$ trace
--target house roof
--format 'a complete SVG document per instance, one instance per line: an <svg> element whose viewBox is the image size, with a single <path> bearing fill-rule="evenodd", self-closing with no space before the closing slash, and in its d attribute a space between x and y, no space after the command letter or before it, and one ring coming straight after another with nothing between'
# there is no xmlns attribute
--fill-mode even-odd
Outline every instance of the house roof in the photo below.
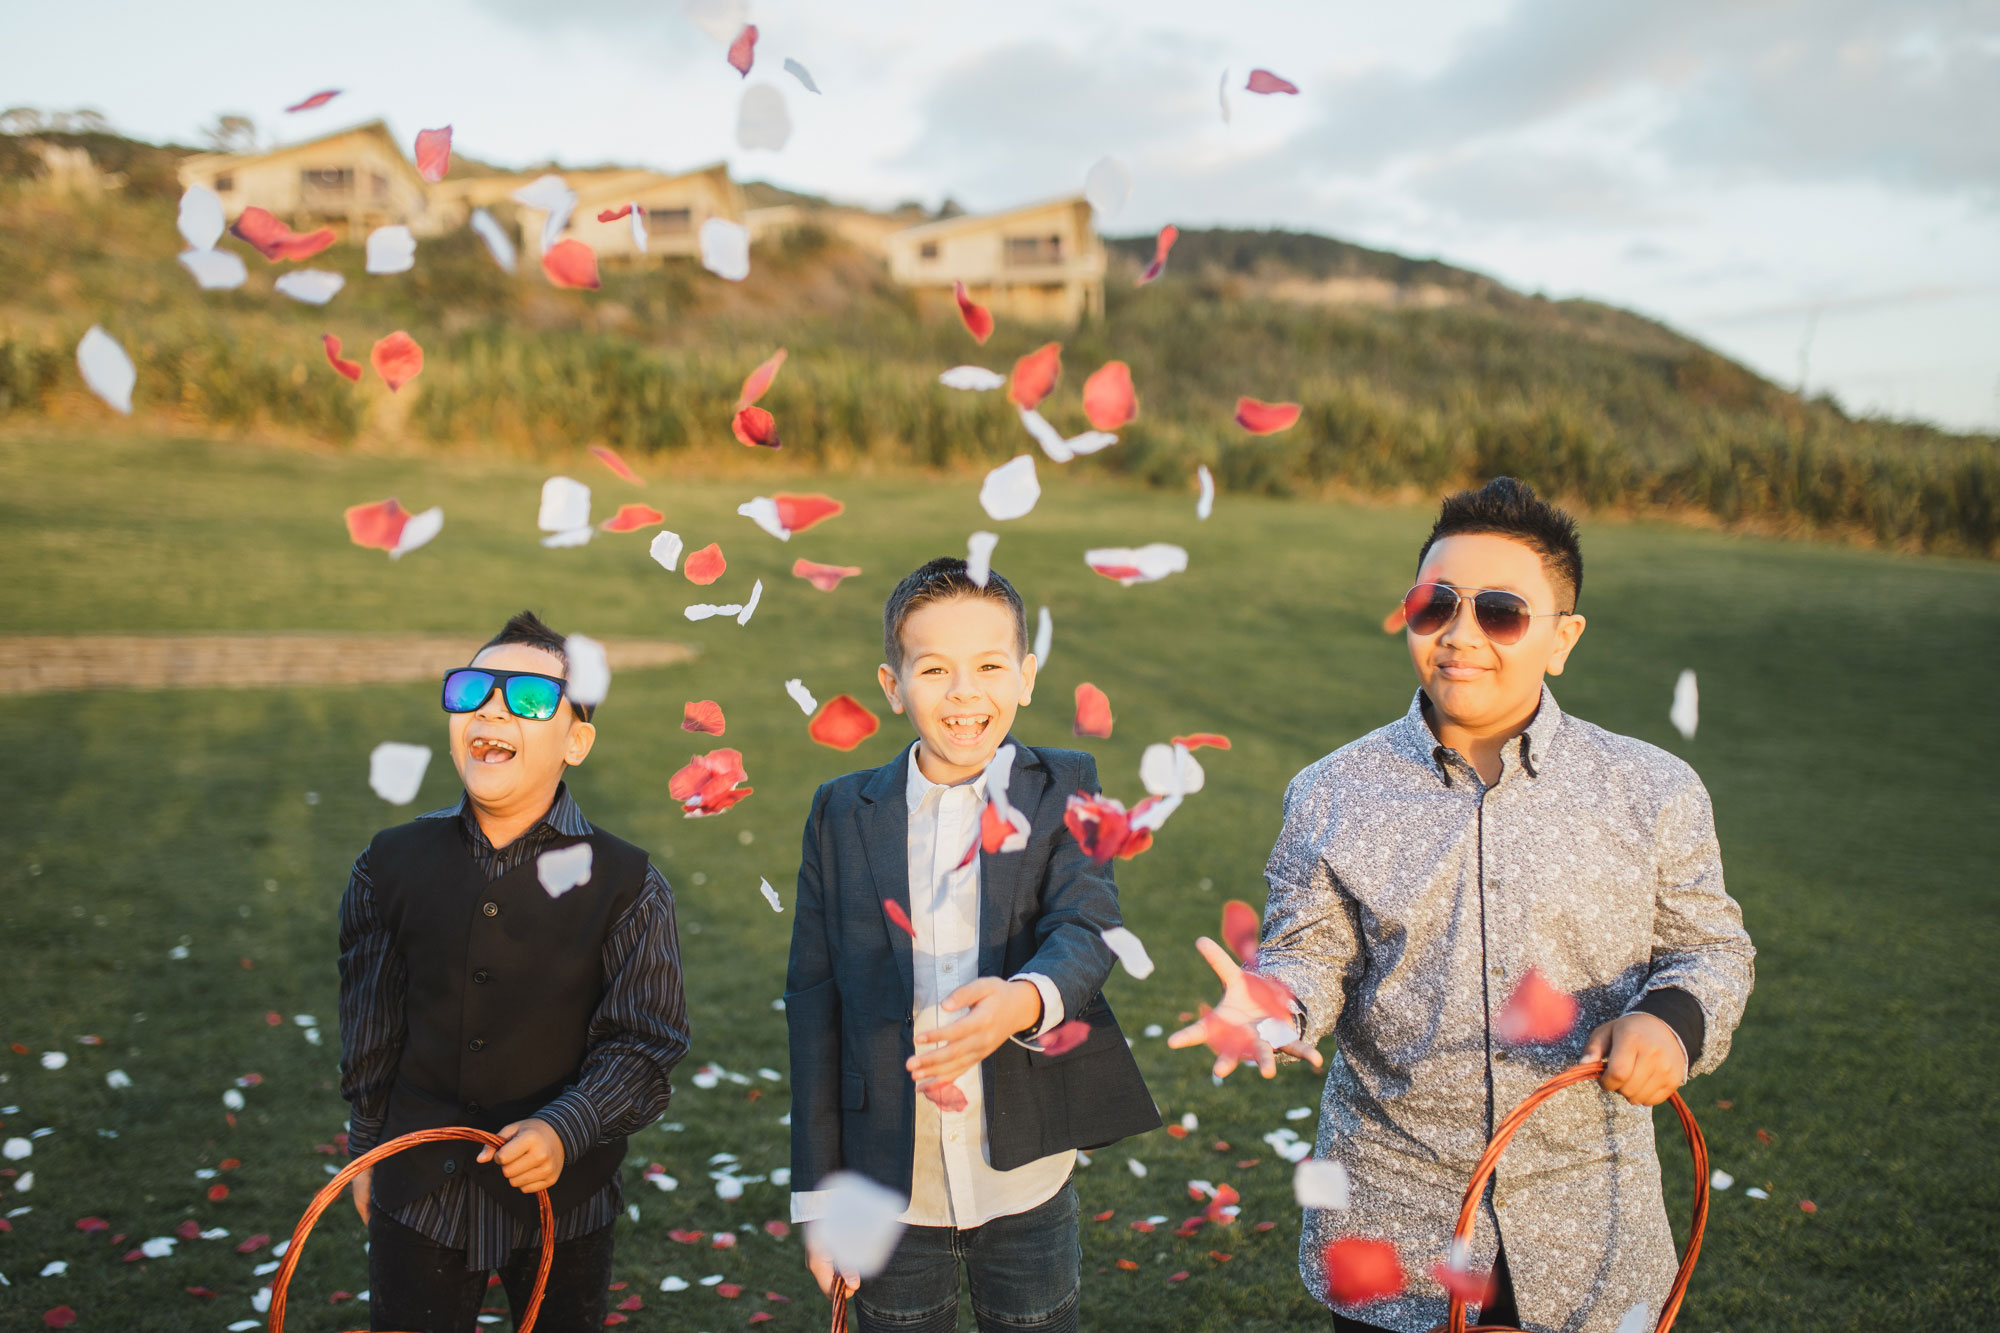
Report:
<svg viewBox="0 0 2000 1333"><path fill-rule="evenodd" d="M199 171L275 161L307 154L336 140L361 135L378 139L407 176L422 190L429 187L382 119L375 119L296 143L281 146L266 152L241 154L209 153L193 155L183 161L184 169Z"/></svg>
<svg viewBox="0 0 2000 1333"><path fill-rule="evenodd" d="M1088 200L1080 193L1046 199L999 212L978 214L967 214L916 225L896 232L895 237L929 238L969 231L976 231L999 225L1019 216L1066 205L1088 207Z"/></svg>

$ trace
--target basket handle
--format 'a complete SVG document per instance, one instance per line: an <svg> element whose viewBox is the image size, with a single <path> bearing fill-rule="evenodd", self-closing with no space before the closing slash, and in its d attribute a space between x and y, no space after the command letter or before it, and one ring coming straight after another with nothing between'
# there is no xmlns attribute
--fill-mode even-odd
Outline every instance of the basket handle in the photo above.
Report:
<svg viewBox="0 0 2000 1333"><path fill-rule="evenodd" d="M849 1297L845 1283L837 1273L832 1298L831 1333L848 1333L848 1311Z"/></svg>
<svg viewBox="0 0 2000 1333"><path fill-rule="evenodd" d="M1556 1075L1530 1094L1498 1125L1489 1144L1475 1168L1453 1234L1456 1241L1470 1244L1482 1195L1512 1137L1535 1109L1562 1089L1600 1077L1608 1065L1602 1060L1579 1064ZM1677 1316L1700 1251L1709 1204L1709 1159L1705 1141L1689 1107L1676 1091L1669 1098L1690 1146L1695 1178L1693 1218L1684 1255L1661 1314L1655 1333L1668 1333ZM1451 1333L1522 1333L1505 1325L1483 1324L1467 1327L1466 1303L1462 1296L1452 1295L1447 1325L1439 1326Z"/></svg>
<svg viewBox="0 0 2000 1333"><path fill-rule="evenodd" d="M410 1132L384 1143L348 1163L314 1198L292 1233L282 1264L272 1284L268 1327L269 1333L282 1333L289 1284L304 1242L323 1212L343 1195L353 1180L364 1170L394 1154L423 1143L462 1140L500 1147L507 1141L499 1135L469 1127L457 1126ZM539 1266L527 1306L518 1325L518 1333L531 1333L541 1304L554 1257L553 1214L547 1189L535 1193L539 1208L541 1241Z"/></svg>

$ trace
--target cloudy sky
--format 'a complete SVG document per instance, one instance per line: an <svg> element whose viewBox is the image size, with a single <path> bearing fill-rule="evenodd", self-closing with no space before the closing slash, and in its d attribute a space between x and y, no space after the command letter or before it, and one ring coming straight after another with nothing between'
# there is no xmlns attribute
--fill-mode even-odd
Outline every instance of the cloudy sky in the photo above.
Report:
<svg viewBox="0 0 2000 1333"><path fill-rule="evenodd" d="M1112 154L1132 167L1137 190L1107 231L1148 232L1161 224L1299 227L1480 269L1524 290L1605 299L1663 319L1786 384L1833 392L1850 409L2000 430L2000 0L1304 0L1222 4L1170 0L746 0L762 38L752 77L781 89L797 129L782 153L737 149L734 120L743 85L716 40L745 0L343 0L338 4L67 0L11 9L0 53L0 97L10 105L98 108L127 133L191 143L220 110L250 113L267 134L290 140L382 115L401 138L449 121L461 151L501 164L630 162L675 169L727 158L736 173L861 203L954 199L977 210L1077 190L1093 162ZM1299 97L1255 97L1241 87L1260 65L1299 84ZM326 86L346 90L324 110L287 117L282 107ZM811 70L817 97L780 70L788 55Z"/></svg>

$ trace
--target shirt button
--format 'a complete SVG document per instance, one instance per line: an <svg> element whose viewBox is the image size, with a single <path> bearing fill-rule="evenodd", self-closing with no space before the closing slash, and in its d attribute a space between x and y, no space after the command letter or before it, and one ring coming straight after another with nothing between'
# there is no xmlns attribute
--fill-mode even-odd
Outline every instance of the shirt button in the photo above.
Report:
<svg viewBox="0 0 2000 1333"><path fill-rule="evenodd" d="M473 1101L466 1103L464 1109L467 1114L476 1116L482 1112L484 1108L480 1103Z"/></svg>
<svg viewBox="0 0 2000 1333"><path fill-rule="evenodd" d="M498 902L488 901L483 905L482 910L485 915L490 918L495 917L500 914L500 908Z"/></svg>
<svg viewBox="0 0 2000 1333"><path fill-rule="evenodd" d="M468 1041L468 1049L474 1052L478 1052L484 1049L486 1043L484 1039L476 1037Z"/></svg>
<svg viewBox="0 0 2000 1333"><path fill-rule="evenodd" d="M455 1173L457 1162L452 1159L447 1159L443 1165L443 1173L449 1176Z"/></svg>
<svg viewBox="0 0 2000 1333"><path fill-rule="evenodd" d="M1508 1057L1508 1052L1503 1049L1495 1051L1492 1058L1497 1063L1503 1063L1507 1061Z"/></svg>
<svg viewBox="0 0 2000 1333"><path fill-rule="evenodd" d="M479 969L474 972L472 979L476 984L485 984L490 980L490 975L486 969Z"/></svg>
<svg viewBox="0 0 2000 1333"><path fill-rule="evenodd" d="M1490 970L1490 975L1496 979L1500 979L1504 977L1505 973L1505 968L1499 965L1494 965Z"/></svg>

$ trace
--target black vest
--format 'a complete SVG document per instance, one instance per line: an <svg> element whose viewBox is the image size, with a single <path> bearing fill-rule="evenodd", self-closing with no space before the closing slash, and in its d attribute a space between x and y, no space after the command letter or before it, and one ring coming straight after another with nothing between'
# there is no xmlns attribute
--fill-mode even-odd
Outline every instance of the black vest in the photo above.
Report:
<svg viewBox="0 0 2000 1333"><path fill-rule="evenodd" d="M602 947L612 927L644 890L648 853L594 828L588 839L557 839L548 850L587 840L594 850L590 880L553 899L541 888L534 858L489 884L473 856L459 817L419 819L378 833L368 852L378 910L406 967L406 1031L382 1133L383 1142L414 1130L465 1124L490 1131L532 1115L577 1081L587 1045L587 1027L603 992ZM540 1217L535 1197L510 1186L498 1162L474 1163L482 1145L468 1141L422 1144L377 1163L371 1180L375 1204L393 1212L464 1172L517 1218L532 1227ZM548 1198L557 1217L589 1199L617 1170L627 1147L622 1137L594 1147L565 1165Z"/></svg>

